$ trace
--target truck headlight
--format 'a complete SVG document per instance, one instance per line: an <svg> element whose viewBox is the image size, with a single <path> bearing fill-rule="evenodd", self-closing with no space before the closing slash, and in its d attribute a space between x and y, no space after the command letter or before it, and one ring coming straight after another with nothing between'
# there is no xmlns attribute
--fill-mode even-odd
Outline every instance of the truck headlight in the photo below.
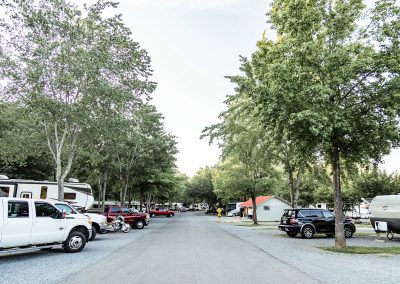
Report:
<svg viewBox="0 0 400 284"><path fill-rule="evenodd" d="M101 223L102 225L106 225L107 223L105 218L103 219L102 219Z"/></svg>

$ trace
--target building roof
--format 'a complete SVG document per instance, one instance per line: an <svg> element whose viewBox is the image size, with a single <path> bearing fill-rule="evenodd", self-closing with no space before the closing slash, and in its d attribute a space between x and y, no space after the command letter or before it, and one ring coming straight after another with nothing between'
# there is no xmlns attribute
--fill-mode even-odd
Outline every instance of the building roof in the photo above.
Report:
<svg viewBox="0 0 400 284"><path fill-rule="evenodd" d="M259 205L269 200L275 196L258 196L260 197L256 197L256 205ZM247 200L247 201L240 204L240 207L251 207L253 206L251 198Z"/></svg>

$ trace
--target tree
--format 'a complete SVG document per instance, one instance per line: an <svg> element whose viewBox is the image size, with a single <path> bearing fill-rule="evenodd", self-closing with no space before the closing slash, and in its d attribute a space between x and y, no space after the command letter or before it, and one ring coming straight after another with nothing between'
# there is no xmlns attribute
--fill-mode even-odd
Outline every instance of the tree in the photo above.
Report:
<svg viewBox="0 0 400 284"><path fill-rule="evenodd" d="M201 202L206 201L210 206L214 206L217 202L217 197L214 192L213 173L214 169L207 166L208 167L201 168L197 171L196 175L189 180L189 186L188 194L192 201L193 202L199 201Z"/></svg>
<svg viewBox="0 0 400 284"><path fill-rule="evenodd" d="M0 1L0 7L6 8L8 17L0 21L0 50L2 57L0 65L0 79L5 79L6 84L0 90L2 97L14 101L18 101L39 119L49 150L54 161L59 193L59 199L63 199L63 182L70 171L78 146L84 138L84 132L92 120L96 119L97 113L106 106L113 110L121 112L124 108L135 105L142 96L146 96L154 90L155 84L148 79L151 74L150 59L145 51L139 48L139 44L132 40L130 30L124 26L120 14L111 18L103 19L102 14L107 7L116 7L116 3L101 0L89 7L85 7L84 12L64 0L38 1L31 0L23 1Z"/></svg>
<svg viewBox="0 0 400 284"><path fill-rule="evenodd" d="M291 0L274 0L269 13L269 20L278 35L274 40L264 37L258 44L258 50L254 53L251 61L257 86L257 92L251 93L259 108L264 125L270 127L279 135L287 134L291 142L303 152L315 152L330 162L333 174L335 219L335 244L337 248L345 248L346 242L343 234L341 184L340 170L344 160L348 163L368 163L372 160L378 160L394 146L398 145L399 135L397 119L399 112L399 40L400 30L399 23L400 9L395 5L395 1L387 0L378 1L372 10L366 11L362 0L336 1L331 0L315 1ZM368 19L369 23L363 26L362 17Z"/></svg>

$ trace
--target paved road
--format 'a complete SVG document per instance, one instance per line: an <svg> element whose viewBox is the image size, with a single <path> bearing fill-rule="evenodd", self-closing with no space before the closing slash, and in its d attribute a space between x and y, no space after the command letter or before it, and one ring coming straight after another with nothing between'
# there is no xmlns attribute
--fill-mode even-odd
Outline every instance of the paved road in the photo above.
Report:
<svg viewBox="0 0 400 284"><path fill-rule="evenodd" d="M317 283L309 276L284 263L256 247L220 228L220 224L215 224L207 218L190 214L182 214L173 219L156 219L155 222L169 222L164 226L160 227L117 250L106 258L64 280L63 282L72 283L186 283L294 283Z"/></svg>

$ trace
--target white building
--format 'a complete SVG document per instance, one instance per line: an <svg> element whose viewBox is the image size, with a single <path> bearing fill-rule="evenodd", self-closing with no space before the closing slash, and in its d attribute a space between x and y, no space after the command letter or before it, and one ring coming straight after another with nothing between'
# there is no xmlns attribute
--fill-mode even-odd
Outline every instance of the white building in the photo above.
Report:
<svg viewBox="0 0 400 284"><path fill-rule="evenodd" d="M291 204L278 197L274 196L260 196L256 198L257 212L257 221L280 221L281 218L285 209L291 208ZM247 216L252 216L253 212L252 205L252 200L250 199L240 204L240 207L243 207Z"/></svg>

